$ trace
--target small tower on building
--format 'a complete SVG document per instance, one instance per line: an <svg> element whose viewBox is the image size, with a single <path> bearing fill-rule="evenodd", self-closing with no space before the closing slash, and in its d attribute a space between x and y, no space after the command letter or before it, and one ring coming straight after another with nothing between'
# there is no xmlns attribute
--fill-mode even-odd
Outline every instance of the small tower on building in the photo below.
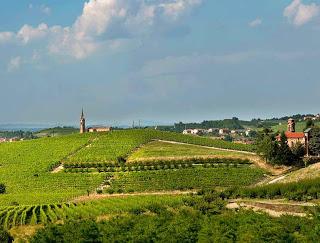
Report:
<svg viewBox="0 0 320 243"><path fill-rule="evenodd" d="M84 115L83 108L82 111L80 119L80 132L81 134L86 132L86 128Z"/></svg>
<svg viewBox="0 0 320 243"><path fill-rule="evenodd" d="M288 120L288 132L295 132L295 120L291 118Z"/></svg>

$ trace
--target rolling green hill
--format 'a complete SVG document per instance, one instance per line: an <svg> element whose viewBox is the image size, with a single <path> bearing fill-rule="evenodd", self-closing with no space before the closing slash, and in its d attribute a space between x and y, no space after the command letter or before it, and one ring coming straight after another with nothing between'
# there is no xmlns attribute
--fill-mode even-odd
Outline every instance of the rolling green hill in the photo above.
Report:
<svg viewBox="0 0 320 243"><path fill-rule="evenodd" d="M53 127L55 128L50 128L38 131L39 132L35 133L35 136L40 137L49 137L56 136L67 135L74 134L79 132L79 129L72 127Z"/></svg>

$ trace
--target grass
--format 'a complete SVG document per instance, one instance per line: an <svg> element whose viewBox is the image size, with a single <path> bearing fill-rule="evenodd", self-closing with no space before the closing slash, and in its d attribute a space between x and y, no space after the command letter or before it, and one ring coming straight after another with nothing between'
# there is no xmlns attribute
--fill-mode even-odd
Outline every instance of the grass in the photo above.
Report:
<svg viewBox="0 0 320 243"><path fill-rule="evenodd" d="M195 145L185 144L175 144L166 142L158 141L154 141L147 144L136 151L129 156L128 161L132 161L148 159L157 159L162 158L160 159L168 158L175 159L189 157L197 157L201 156L214 157L243 158L251 157L249 155L244 153L238 152L228 151L203 147Z"/></svg>
<svg viewBox="0 0 320 243"><path fill-rule="evenodd" d="M208 188L212 189L216 187L228 187L238 185L244 186L253 184L264 177L264 173L262 170L246 166L238 168L228 168L224 167L210 168L204 168L200 166L196 168L172 170L145 171L135 172L122 172L111 174L113 177L110 182L110 188L106 191L121 192L140 192L151 191L174 190L208 189Z"/></svg>

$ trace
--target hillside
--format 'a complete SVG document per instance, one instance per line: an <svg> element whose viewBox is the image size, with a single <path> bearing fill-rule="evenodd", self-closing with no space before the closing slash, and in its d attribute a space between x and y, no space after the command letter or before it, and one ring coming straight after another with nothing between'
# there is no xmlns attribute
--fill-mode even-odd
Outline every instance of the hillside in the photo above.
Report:
<svg viewBox="0 0 320 243"><path fill-rule="evenodd" d="M252 187L266 178L266 171L258 167L257 158L252 152L252 146L175 133L144 129L146 130L128 130L114 131L107 133L75 134L4 144L0 144L0 182L6 185L6 193L0 196L0 225L9 230L18 239L29 239L27 235L20 236L20 232L27 227L32 227L27 232L33 232L44 225L53 225L57 222L66 222L70 219L87 219L106 220L113 215L126 214L126 215L155 212L159 212L159 202L168 212L179 211L182 207L191 210L209 210L218 203L220 209L213 209L219 212L224 208L224 202L219 200L220 196L212 201L214 196L202 197L202 190L218 190L225 199L224 191L237 187L245 188ZM202 200L210 200L202 205Z"/></svg>
<svg viewBox="0 0 320 243"><path fill-rule="evenodd" d="M55 128L50 128L41 130L35 133L35 136L40 137L49 137L56 136L67 135L74 134L79 132L79 129L72 127L53 127Z"/></svg>

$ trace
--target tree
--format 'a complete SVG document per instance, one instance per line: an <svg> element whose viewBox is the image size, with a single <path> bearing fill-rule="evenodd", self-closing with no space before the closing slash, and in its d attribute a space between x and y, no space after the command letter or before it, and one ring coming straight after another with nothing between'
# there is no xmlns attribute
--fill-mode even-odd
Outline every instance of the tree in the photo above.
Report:
<svg viewBox="0 0 320 243"><path fill-rule="evenodd" d="M320 128L316 128L316 127L311 130L310 135L309 149L311 154L314 155L320 155Z"/></svg>
<svg viewBox="0 0 320 243"><path fill-rule="evenodd" d="M271 136L267 135L263 135L265 136L259 136L257 143L257 153L263 158L264 158L267 163L272 161L275 151L275 144Z"/></svg>
<svg viewBox="0 0 320 243"><path fill-rule="evenodd" d="M305 129L311 128L314 127L314 123L313 120L309 119L306 121L306 125Z"/></svg>
<svg viewBox="0 0 320 243"><path fill-rule="evenodd" d="M275 164L282 164L289 165L294 161L294 157L292 152L290 148L287 143L287 139L284 133L281 133L279 142L275 153L276 155L273 160Z"/></svg>

